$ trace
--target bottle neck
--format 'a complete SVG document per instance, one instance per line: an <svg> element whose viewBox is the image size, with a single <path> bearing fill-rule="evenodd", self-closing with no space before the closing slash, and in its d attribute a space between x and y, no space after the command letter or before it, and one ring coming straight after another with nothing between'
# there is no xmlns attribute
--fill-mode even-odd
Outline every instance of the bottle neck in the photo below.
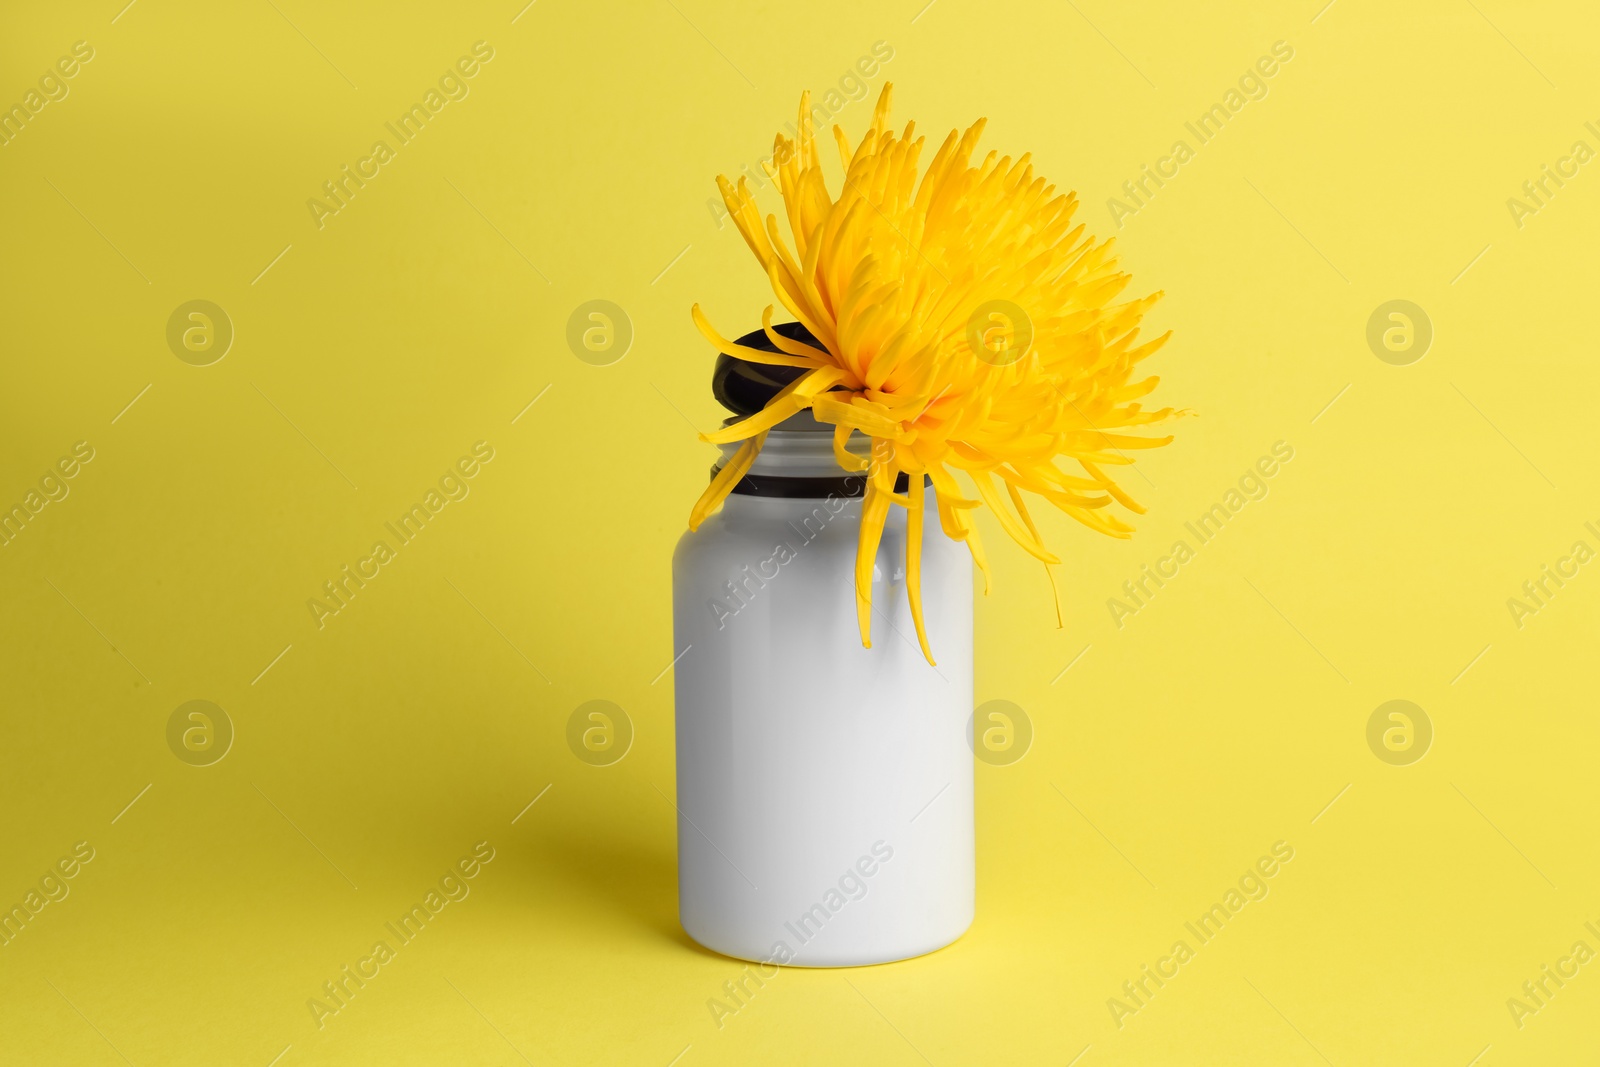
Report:
<svg viewBox="0 0 1600 1067"><path fill-rule="evenodd" d="M802 412L781 423L769 432L749 471L731 491L732 495L760 497L823 499L831 497L857 498L865 496L867 476L864 470L848 470L840 465L833 449L833 426L815 421L809 412ZM870 458L870 440L861 434L853 434L845 446L846 451L864 461ZM722 453L719 463L712 470L713 477L734 457L743 442L719 445ZM896 479L895 492L905 493L909 484L908 475L903 472Z"/></svg>
<svg viewBox="0 0 1600 1067"><path fill-rule="evenodd" d="M796 479L817 478L841 479L855 473L840 466L833 449L833 425L815 421L809 411L803 411L780 423L769 432L749 472L749 476ZM853 434L845 446L847 451L865 461L870 455L870 441L860 434ZM718 466L724 466L731 461L743 442L736 442L719 446L722 452Z"/></svg>

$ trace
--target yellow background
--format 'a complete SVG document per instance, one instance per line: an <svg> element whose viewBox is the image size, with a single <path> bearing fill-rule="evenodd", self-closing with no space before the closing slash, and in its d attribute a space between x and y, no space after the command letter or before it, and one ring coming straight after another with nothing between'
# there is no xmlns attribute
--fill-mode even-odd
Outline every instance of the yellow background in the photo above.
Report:
<svg viewBox="0 0 1600 1067"><path fill-rule="evenodd" d="M3 204L0 502L10 507L80 439L96 456L0 555L3 738L0 903L11 907L80 839L97 855L0 955L0 1060L10 1063L891 1063L1542 1064L1583 1062L1600 1038L1600 964L1590 964L1519 1030L1505 1003L1600 921L1593 710L1600 575L1591 563L1519 630L1505 604L1600 519L1593 439L1596 163L1518 228L1505 203L1600 120L1595 16L1581 5L1451 1L1125 6L1105 2L749 5L695 1L328 4L105 1L7 6L0 32L0 102L15 102L79 39L96 55L0 154ZM826 91L880 40L894 53L869 84L896 83L897 116L934 135L987 114L986 147L1032 152L1097 232L1113 230L1105 200L1183 137L1197 154L1117 235L1137 291L1166 290L1151 325L1174 329L1158 398L1199 412L1125 483L1151 507L1130 544L1047 519L1046 536L1066 555L1067 627L1054 630L1043 575L989 523L998 586L978 610L978 696L1025 707L1037 736L1020 763L978 767L978 920L963 940L930 958L853 972L785 970L719 1030L705 1004L741 966L691 945L676 925L669 557L713 454L692 433L716 424L708 349L688 320L697 299L726 331L753 328L770 297L741 239L708 210L713 174L763 159L803 88ZM320 631L305 604L480 439L496 450L470 488ZM497 850L472 887L319 1031L306 1004L480 840ZM1280 439L1296 454L1228 527L1120 630L1105 604ZM1107 1003L1279 839L1296 850L1270 887L1119 1029ZM305 204L480 39L495 58L321 230ZM624 307L636 333L625 359L604 368L580 362L564 341L572 309L597 297ZM565 745L566 717L590 698L625 707L637 737L617 765L586 766ZM224 307L237 336L220 363L191 367L167 349L167 317L192 298ZM172 710L196 698L225 708L237 737L220 763L186 766L165 742ZM1425 308L1436 337L1419 363L1391 367L1367 348L1367 317L1392 298ZM1387 766L1366 745L1367 718L1390 698L1418 703L1436 734L1420 763ZM1184 130L1280 39L1295 55L1209 145ZM838 120L857 137L871 102L849 102Z"/></svg>

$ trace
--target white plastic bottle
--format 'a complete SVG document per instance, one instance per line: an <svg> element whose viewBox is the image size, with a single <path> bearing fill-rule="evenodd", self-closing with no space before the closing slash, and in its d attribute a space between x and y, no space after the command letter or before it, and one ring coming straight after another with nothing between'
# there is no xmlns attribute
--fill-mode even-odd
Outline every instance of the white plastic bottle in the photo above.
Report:
<svg viewBox="0 0 1600 1067"><path fill-rule="evenodd" d="M862 647L856 618L854 574L864 476L846 473L832 455L830 430L803 412L773 429L749 474L716 514L680 540L674 559L676 726L680 917L687 934L714 951L754 961L822 967L880 963L920 955L950 944L970 926L974 911L973 757L967 730L973 707L972 564L967 548L943 536L929 488L922 558L925 622L938 667L930 666L918 648L905 590L905 510L892 506L873 570L872 648Z"/></svg>

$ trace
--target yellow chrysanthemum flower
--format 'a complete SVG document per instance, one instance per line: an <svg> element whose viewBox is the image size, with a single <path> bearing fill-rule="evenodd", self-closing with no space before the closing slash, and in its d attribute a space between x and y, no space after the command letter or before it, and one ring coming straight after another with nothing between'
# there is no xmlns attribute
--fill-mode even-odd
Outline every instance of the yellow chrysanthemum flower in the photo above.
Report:
<svg viewBox="0 0 1600 1067"><path fill-rule="evenodd" d="M949 134L917 183L923 141L910 122L899 136L887 128L892 86L885 84L867 134L853 150L840 127L833 128L846 175L837 200L826 189L806 95L800 101L798 141L777 135L774 160L795 248L786 247L773 214L763 224L747 182L717 178L729 212L771 281L775 296L820 344L816 348L774 331L770 305L762 320L777 354L737 345L716 332L696 304L693 321L719 351L738 359L806 370L757 413L703 439L711 443L745 442L692 509L691 529L712 513L748 470L770 429L803 409L835 427L834 451L845 469L868 471L856 568L857 614L863 641L869 648L872 565L890 506L908 508L906 574L909 600L923 654L933 663L921 611L920 570L923 477L932 485L943 532L968 545L988 587L989 572L971 510L987 504L1011 538L1045 564L1054 591L1056 557L1043 546L1022 494L1036 494L1092 530L1126 538L1132 529L1106 509L1114 501L1139 514L1144 511L1102 469L1133 462L1123 450L1159 447L1171 441L1114 432L1171 418L1173 408L1145 411L1137 401L1154 390L1158 377L1129 381L1136 365L1163 345L1169 334L1137 345L1140 318L1161 294L1114 304L1131 277L1117 270L1111 240L1099 242L1071 221L1078 202L1034 175L1028 154L1014 160L991 151L978 166L969 161L986 122ZM844 447L855 431L871 438L870 462ZM900 473L908 474L918 493L895 493ZM1058 456L1078 465L1081 475L1056 466ZM971 482L977 499L964 494L957 473Z"/></svg>

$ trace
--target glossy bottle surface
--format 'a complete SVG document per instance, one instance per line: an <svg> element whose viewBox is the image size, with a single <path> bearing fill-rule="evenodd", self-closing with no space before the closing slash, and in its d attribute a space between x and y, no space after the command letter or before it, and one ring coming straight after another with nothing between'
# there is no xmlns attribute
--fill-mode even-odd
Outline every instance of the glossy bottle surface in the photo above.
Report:
<svg viewBox="0 0 1600 1067"><path fill-rule="evenodd" d="M925 619L938 667L928 665L917 645L905 588L905 510L893 507L877 555L873 585L872 649L861 647L853 584L861 499L731 495L718 513L682 538L674 558L675 680L680 917L689 936L713 950L744 959L810 966L846 966L890 961L933 951L957 939L971 923L974 903L973 756L966 733L972 709L972 565L966 548L942 535L930 490L926 492L922 587ZM771 463L787 475L846 474L828 459L813 471L801 457L822 434L774 434Z"/></svg>

